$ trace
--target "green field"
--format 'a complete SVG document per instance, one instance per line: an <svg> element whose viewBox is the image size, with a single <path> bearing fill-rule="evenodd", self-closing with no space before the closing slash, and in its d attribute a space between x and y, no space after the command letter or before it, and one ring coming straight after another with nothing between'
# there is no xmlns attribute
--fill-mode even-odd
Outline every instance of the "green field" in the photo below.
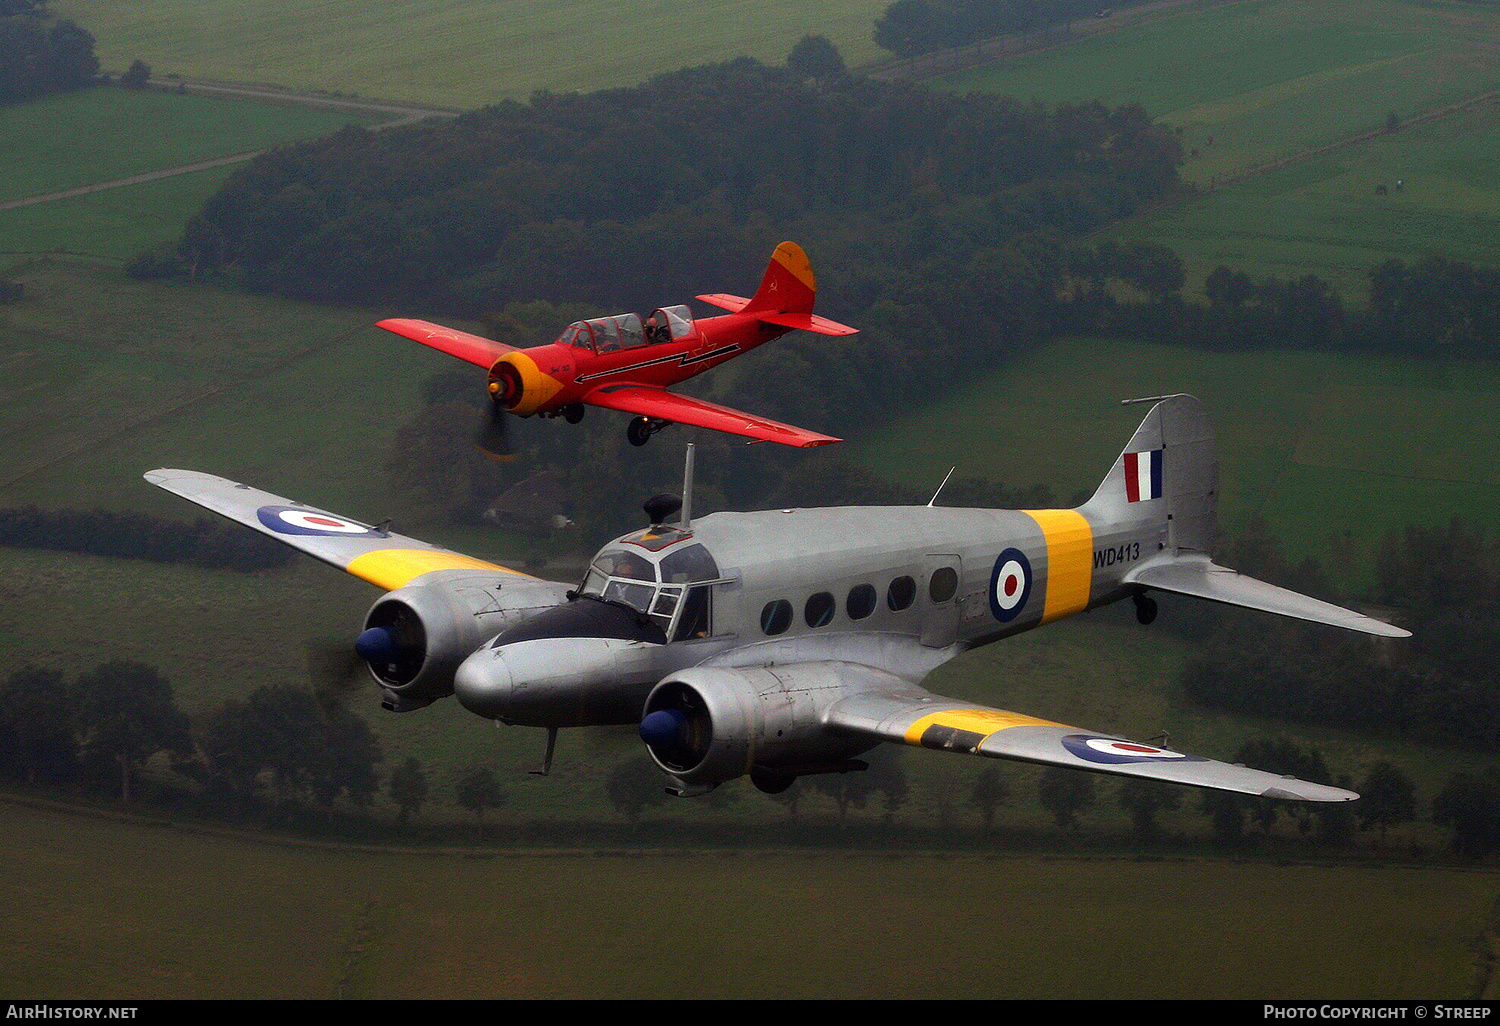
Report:
<svg viewBox="0 0 1500 1026"><path fill-rule="evenodd" d="M136 58L148 62L155 75L174 74L472 108L506 99L523 99L539 88L563 93L633 85L662 72L749 55L768 64L780 64L804 34L825 34L852 65L882 57L872 40L873 24L888 0L839 0L813 5L777 0L550 0L546 4L527 0L395 0L375 7L352 0L273 6L221 0L53 0L51 10L88 28L97 38L97 51L105 68L122 71Z"/></svg>
<svg viewBox="0 0 1500 1026"><path fill-rule="evenodd" d="M1249 0L1205 7L1043 52L1021 55L935 81L940 88L1008 93L1049 103L1099 98L1110 104L1140 102L1160 122L1180 128L1187 158L1182 177L1212 194L1117 226L1112 237L1166 244L1185 258L1191 291L1219 263L1259 276L1298 277L1311 272L1334 284L1352 304L1366 301L1364 271L1389 258L1414 260L1432 253L1489 265L1500 263L1500 188L1493 174L1494 155L1500 147L1500 100L1493 98L1429 122L1405 123L1500 88L1500 69L1492 55L1500 40L1500 15L1476 5L1294 0ZM1239 185L1232 182L1247 172L1382 127L1392 112L1406 127ZM1384 184L1390 195L1377 198L1375 186Z"/></svg>
<svg viewBox="0 0 1500 1026"><path fill-rule="evenodd" d="M235 98L194 96L100 88L0 107L0 135L8 144L0 154L0 204L250 152L301 139L324 135L350 123L371 123L371 116L358 112L336 113ZM231 165L0 211L0 258L34 254L77 254L119 262L180 236L184 225L235 170Z"/></svg>
<svg viewBox="0 0 1500 1026"><path fill-rule="evenodd" d="M680 853L673 855L441 855L304 849L0 805L6 843L0 882L0 989L23 999L278 998L1150 998L1451 999L1472 996L1479 976L1472 947L1492 922L1500 880L1493 872L1193 862L954 857L868 853Z"/></svg>
<svg viewBox="0 0 1500 1026"><path fill-rule="evenodd" d="M372 117L362 112L340 113L231 97L186 96L163 92L102 88L61 94L39 100L0 106L0 137L7 142L0 156L0 204L100 182L114 180L323 135L350 123L368 123Z"/></svg>

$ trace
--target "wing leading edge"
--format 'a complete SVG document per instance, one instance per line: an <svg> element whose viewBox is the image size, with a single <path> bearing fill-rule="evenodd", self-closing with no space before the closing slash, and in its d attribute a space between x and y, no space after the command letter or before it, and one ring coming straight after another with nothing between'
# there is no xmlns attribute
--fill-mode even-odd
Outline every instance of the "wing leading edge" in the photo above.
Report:
<svg viewBox="0 0 1500 1026"><path fill-rule="evenodd" d="M1135 777L1265 797L1308 801L1339 802L1359 798L1352 791L1208 759L1033 717L938 696L913 685L894 684L888 674L872 671L873 687L832 704L823 721L831 728L913 746Z"/></svg>
<svg viewBox="0 0 1500 1026"><path fill-rule="evenodd" d="M489 370L503 354L514 351L514 347L492 340L422 320L402 318L392 318L379 321L376 326Z"/></svg>
<svg viewBox="0 0 1500 1026"><path fill-rule="evenodd" d="M367 525L295 501L205 473L173 469L158 469L144 474L146 481L386 590L394 590L427 573L443 570L466 569L495 571L530 580L528 575L373 526Z"/></svg>

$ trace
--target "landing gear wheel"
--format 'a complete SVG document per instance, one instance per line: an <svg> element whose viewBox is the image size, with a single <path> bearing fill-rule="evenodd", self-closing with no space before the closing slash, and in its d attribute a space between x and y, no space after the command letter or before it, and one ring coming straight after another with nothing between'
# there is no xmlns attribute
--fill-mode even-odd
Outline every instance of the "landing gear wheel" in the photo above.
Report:
<svg viewBox="0 0 1500 1026"><path fill-rule="evenodd" d="M1157 604L1153 598L1140 594L1135 594L1134 599L1137 621L1143 625L1150 625L1155 619L1158 612Z"/></svg>
<svg viewBox="0 0 1500 1026"><path fill-rule="evenodd" d="M631 444L638 447L645 445L652 435L670 425L671 421L664 421L643 416L632 419L627 430L627 438Z"/></svg>
<svg viewBox="0 0 1500 1026"><path fill-rule="evenodd" d="M585 406L581 403L573 403L563 408L562 413L565 420L570 424L577 424L583 419L585 411Z"/></svg>

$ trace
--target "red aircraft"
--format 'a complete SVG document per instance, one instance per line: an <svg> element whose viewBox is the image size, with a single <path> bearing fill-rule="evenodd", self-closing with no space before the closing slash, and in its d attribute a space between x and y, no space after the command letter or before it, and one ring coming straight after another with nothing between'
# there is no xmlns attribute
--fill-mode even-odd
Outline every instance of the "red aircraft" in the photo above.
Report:
<svg viewBox="0 0 1500 1026"><path fill-rule="evenodd" d="M377 326L487 369L493 409L521 416L562 416L572 424L581 419L587 404L634 414L626 436L637 447L670 423L681 423L798 447L820 446L841 440L668 391L667 387L694 376L796 329L832 336L851 336L857 329L812 314L817 285L808 258L799 245L785 241L775 249L757 292L750 299L721 293L696 297L731 313L695 321L687 305L658 308L644 321L635 312L574 322L551 344L522 349L420 320L386 319Z"/></svg>

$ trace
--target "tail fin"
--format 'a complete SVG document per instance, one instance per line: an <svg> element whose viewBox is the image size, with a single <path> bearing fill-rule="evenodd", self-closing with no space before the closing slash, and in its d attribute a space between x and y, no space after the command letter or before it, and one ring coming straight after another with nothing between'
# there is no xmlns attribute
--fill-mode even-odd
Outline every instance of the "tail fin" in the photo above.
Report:
<svg viewBox="0 0 1500 1026"><path fill-rule="evenodd" d="M1162 397L1151 409L1091 499L1079 510L1090 522L1096 537L1112 535L1160 539L1156 552L1147 551L1117 578L1119 584L1140 591L1151 588L1387 637L1407 637L1409 632L1362 614L1252 578L1212 562L1210 555L1216 531L1218 464L1214 431L1202 404L1190 395Z"/></svg>
<svg viewBox="0 0 1500 1026"><path fill-rule="evenodd" d="M1215 538L1218 489L1218 463L1215 435L1205 409L1196 398L1183 394L1163 398L1154 405L1083 510L1107 522L1164 521L1167 551L1209 553Z"/></svg>
<svg viewBox="0 0 1500 1026"><path fill-rule="evenodd" d="M698 299L731 311L755 315L763 322L790 329L804 330L831 336L853 335L858 329L812 314L817 288L810 261L801 247L793 242L785 241L775 248L757 292L750 299L724 294L700 295Z"/></svg>
<svg viewBox="0 0 1500 1026"><path fill-rule="evenodd" d="M749 313L812 313L818 285L809 261L803 249L794 242L786 241L776 246L759 287L742 312Z"/></svg>

